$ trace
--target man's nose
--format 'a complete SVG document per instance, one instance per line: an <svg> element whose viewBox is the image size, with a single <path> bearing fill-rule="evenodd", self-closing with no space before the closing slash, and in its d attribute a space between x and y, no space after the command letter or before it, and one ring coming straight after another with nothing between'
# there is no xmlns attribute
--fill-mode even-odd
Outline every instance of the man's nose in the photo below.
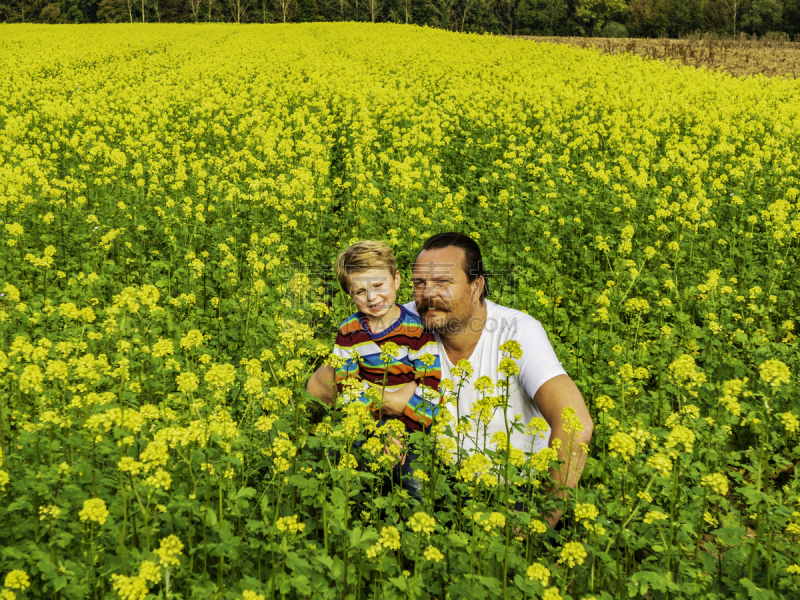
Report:
<svg viewBox="0 0 800 600"><path fill-rule="evenodd" d="M423 298L428 298L436 296L436 292L439 287L434 283L426 283L423 289L422 294Z"/></svg>

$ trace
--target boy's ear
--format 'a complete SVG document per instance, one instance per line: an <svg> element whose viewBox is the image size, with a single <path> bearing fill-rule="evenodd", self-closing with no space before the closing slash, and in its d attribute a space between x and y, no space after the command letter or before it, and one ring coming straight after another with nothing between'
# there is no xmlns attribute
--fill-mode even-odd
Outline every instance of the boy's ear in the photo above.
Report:
<svg viewBox="0 0 800 600"><path fill-rule="evenodd" d="M402 278L399 270L396 270L394 277L395 284L397 288L399 288L402 280Z"/></svg>

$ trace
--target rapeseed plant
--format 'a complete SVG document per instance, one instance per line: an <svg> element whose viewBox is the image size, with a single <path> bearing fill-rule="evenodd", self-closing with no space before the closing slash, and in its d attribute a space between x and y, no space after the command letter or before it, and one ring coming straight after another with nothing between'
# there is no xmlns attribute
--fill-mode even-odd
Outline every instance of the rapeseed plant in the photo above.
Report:
<svg viewBox="0 0 800 600"><path fill-rule="evenodd" d="M203 31L204 53L184 52L182 26L46 30L27 25L10 31L3 51L0 187L0 392L0 542L5 578L1 598L69 596L143 598L150 594L243 597L442 597L533 596L547 598L796 596L798 585L798 453L797 238L800 233L799 90L791 80L740 79L630 57L429 30L336 23L247 31L209 24ZM440 388L448 401L421 439L416 469L424 502L409 499L391 473L404 456L398 429L376 422L364 403L346 401L364 390L355 380L330 408L304 394L307 376L328 357L332 331L351 310L327 267L350 240L387 239L405 273L427 235L446 230L472 232L493 268L491 300L526 311L539 320L591 410L596 425L591 445L569 449L588 456L580 486L563 498L552 494L551 469L571 470L552 446L538 452L509 443L515 430L545 441L549 423L510 414L507 396L528 359L514 343L503 344L494 375L473 381L474 365L460 359ZM568 410L559 423L571 436L580 433L580 422ZM468 409L458 399L473 385L482 398ZM565 513L559 532L544 522L556 510ZM52 61L34 49L51 47Z"/></svg>

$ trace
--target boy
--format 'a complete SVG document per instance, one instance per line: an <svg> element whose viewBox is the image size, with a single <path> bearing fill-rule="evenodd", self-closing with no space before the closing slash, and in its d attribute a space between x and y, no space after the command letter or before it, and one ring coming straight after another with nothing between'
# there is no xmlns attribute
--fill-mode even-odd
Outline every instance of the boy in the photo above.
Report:
<svg viewBox="0 0 800 600"><path fill-rule="evenodd" d="M400 419L409 431L419 431L430 424L437 411L440 398L438 390L441 375L437 345L433 334L425 331L420 319L395 302L401 279L391 249L383 242L367 240L354 244L338 255L335 265L336 276L343 290L353 299L358 311L345 320L340 328L335 343L334 354L347 362L336 370L337 391L341 394L343 390L342 382L350 377L360 379L363 387L358 399L366 403L370 403L365 390L369 386L383 391L385 374L385 391L394 392L408 382L417 381L418 387ZM397 345L396 356L387 367L381 358L382 349L387 342ZM377 405L375 419L381 418Z"/></svg>

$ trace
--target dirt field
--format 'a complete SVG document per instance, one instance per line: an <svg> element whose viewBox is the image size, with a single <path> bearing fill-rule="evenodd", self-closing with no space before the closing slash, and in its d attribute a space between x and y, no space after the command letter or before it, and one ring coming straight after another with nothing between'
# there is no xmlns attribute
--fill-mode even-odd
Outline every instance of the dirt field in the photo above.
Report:
<svg viewBox="0 0 800 600"><path fill-rule="evenodd" d="M745 38L729 39L692 37L685 39L585 38L575 37L538 37L520 36L520 39L542 42L568 44L579 47L595 47L603 53L635 53L645 57L662 60L676 60L685 65L714 69L722 67L726 72L736 76L747 76L759 74L770 77L775 76L800 77L800 43L778 40L753 40Z"/></svg>

